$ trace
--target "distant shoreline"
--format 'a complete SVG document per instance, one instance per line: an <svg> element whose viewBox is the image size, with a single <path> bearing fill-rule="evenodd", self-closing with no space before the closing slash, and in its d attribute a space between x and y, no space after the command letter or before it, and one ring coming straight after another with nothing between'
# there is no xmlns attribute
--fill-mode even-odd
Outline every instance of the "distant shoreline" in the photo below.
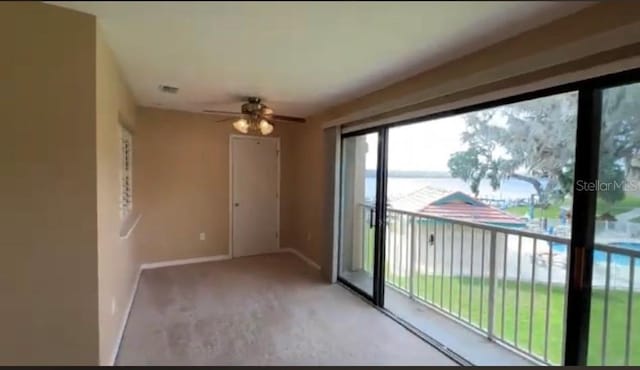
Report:
<svg viewBox="0 0 640 370"><path fill-rule="evenodd" d="M453 178L449 172L443 171L405 171L391 170L387 172L389 177L400 178ZM366 169L366 177L376 177L376 170L370 169Z"/></svg>
<svg viewBox="0 0 640 370"><path fill-rule="evenodd" d="M462 179L453 177L449 173L441 171L393 171L389 173L387 190L388 196L397 197L405 195L418 190L426 186L444 190L451 192L459 191L471 195L470 185ZM478 197L497 200L526 201L530 199L531 194L535 194L535 189L530 183L517 179L510 178L502 180L498 189L493 189L488 179L483 179L478 186ZM374 170L367 170L366 177L365 195L367 199L374 199L376 188L376 178Z"/></svg>

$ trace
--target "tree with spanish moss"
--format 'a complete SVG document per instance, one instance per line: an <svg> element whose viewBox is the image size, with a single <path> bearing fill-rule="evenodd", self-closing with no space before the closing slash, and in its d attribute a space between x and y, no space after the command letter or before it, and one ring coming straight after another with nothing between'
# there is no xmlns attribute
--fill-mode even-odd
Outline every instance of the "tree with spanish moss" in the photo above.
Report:
<svg viewBox="0 0 640 370"><path fill-rule="evenodd" d="M502 180L512 178L530 183L535 190L540 204L544 207L554 200L571 193L573 184L573 169L575 161L575 134L577 126L577 92L573 92L531 100L471 113L465 115L466 127L461 138L467 149L452 154L448 163L451 175L468 183L472 193L478 196L480 181L488 179L494 191L498 189ZM633 158L640 154L640 84L603 90L599 178L601 182L611 182L623 183ZM599 197L610 204L624 199L624 191L619 187L613 186L599 193Z"/></svg>

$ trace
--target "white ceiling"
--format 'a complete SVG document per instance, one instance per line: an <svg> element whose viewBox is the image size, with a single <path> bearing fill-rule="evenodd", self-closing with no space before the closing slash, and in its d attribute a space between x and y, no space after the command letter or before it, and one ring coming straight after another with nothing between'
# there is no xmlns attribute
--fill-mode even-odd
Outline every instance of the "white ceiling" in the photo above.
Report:
<svg viewBox="0 0 640 370"><path fill-rule="evenodd" d="M240 105L233 98L239 95L259 95L280 114L308 116L348 99L355 98L426 69L471 52L576 11L591 4L582 2L479 2L142 2L50 2L95 15L139 104L193 111L205 109L238 110ZM180 87L178 95L162 94L158 88L161 83Z"/></svg>

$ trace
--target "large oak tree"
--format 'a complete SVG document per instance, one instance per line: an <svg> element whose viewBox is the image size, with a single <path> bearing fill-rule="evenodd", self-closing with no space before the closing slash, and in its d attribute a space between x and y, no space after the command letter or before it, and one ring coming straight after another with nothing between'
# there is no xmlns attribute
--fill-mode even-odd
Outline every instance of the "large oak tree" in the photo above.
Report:
<svg viewBox="0 0 640 370"><path fill-rule="evenodd" d="M465 114L466 128L461 138L467 149L452 154L448 163L452 176L463 179L470 185L471 192L478 196L480 181L488 178L494 190L498 189L502 179L515 178L530 183L536 191L540 204L545 205L555 198L562 198L572 190L577 120L577 92L545 97L472 113ZM640 84L603 90L601 144L599 173L601 182L623 184L632 159L640 153ZM621 200L625 196L622 187L612 185L608 190L599 192L600 198L611 203Z"/></svg>

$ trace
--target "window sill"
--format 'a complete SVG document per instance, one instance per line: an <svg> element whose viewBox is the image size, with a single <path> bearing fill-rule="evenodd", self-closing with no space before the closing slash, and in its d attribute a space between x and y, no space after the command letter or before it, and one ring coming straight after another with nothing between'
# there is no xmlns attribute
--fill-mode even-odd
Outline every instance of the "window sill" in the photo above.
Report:
<svg viewBox="0 0 640 370"><path fill-rule="evenodd" d="M120 231L120 239L128 239L138 223L142 216L142 214L138 213L132 211L124 218L121 224Z"/></svg>

